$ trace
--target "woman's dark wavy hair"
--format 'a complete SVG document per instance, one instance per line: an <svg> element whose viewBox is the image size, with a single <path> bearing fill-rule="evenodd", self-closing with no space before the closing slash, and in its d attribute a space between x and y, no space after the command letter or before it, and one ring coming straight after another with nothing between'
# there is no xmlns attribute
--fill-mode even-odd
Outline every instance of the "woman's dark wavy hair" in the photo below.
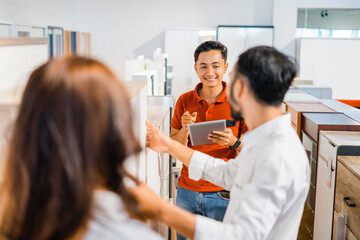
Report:
<svg viewBox="0 0 360 240"><path fill-rule="evenodd" d="M296 75L297 67L295 60L285 55L272 47L264 46L259 46L257 47L251 48L240 55L235 66L237 76L241 74L247 77L250 88L257 100L267 105L277 106L280 105L291 83Z"/></svg>
<svg viewBox="0 0 360 240"><path fill-rule="evenodd" d="M137 201L124 185L124 178L129 176L123 165L125 159L141 150L138 140L134 137L132 122L132 112L128 94L123 85L106 66L95 60L79 57L69 57L51 61L39 67L31 74L23 96L10 143L1 195L0 236L6 239L65 239L74 235L81 228L85 226L92 213L92 203L94 189L101 187L118 194L122 199L127 209L137 213Z"/></svg>

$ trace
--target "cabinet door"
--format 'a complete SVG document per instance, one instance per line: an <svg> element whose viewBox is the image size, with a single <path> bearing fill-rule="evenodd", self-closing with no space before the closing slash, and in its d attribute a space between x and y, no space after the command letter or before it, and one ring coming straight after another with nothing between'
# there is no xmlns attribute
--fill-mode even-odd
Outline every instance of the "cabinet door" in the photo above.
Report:
<svg viewBox="0 0 360 240"><path fill-rule="evenodd" d="M319 138L319 155L323 157L324 159L328 160L334 158L335 155L336 157L337 148L335 144L326 137L326 134L323 133L323 131L320 131ZM336 166L335 161L333 161L331 165Z"/></svg>
<svg viewBox="0 0 360 240"><path fill-rule="evenodd" d="M333 200L331 200L333 197L334 179L331 180L331 184L329 184L329 178L335 177L328 174L333 174L329 168L331 169L331 162L329 162L320 156L318 158L317 178L316 185L315 215L314 216L314 240L323 240L331 238L332 220L333 204Z"/></svg>
<svg viewBox="0 0 360 240"><path fill-rule="evenodd" d="M160 195L163 199L168 200L169 198L169 188L170 174L169 167L170 155L166 153L162 153L164 154L161 154L161 165L160 178L161 182ZM165 115L163 123L160 128L165 134L169 135L170 133L170 123L169 110L168 113Z"/></svg>
<svg viewBox="0 0 360 240"><path fill-rule="evenodd" d="M309 207L313 210L315 209L315 198L316 178L316 171L317 151L317 145L306 133L302 132L302 143L309 159L309 161L311 168L311 180L308 198L307 201Z"/></svg>

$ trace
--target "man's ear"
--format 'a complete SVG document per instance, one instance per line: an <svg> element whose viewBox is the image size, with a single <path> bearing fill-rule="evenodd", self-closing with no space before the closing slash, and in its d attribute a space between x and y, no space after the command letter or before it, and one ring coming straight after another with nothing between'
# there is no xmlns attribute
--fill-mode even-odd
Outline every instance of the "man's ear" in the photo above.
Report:
<svg viewBox="0 0 360 240"><path fill-rule="evenodd" d="M233 95L235 100L238 101L242 96L244 92L244 84L240 79L236 79L233 86Z"/></svg>
<svg viewBox="0 0 360 240"><path fill-rule="evenodd" d="M225 63L225 72L223 73L226 73L228 68L228 63Z"/></svg>
<svg viewBox="0 0 360 240"><path fill-rule="evenodd" d="M197 66L195 62L194 67L194 69L197 74Z"/></svg>

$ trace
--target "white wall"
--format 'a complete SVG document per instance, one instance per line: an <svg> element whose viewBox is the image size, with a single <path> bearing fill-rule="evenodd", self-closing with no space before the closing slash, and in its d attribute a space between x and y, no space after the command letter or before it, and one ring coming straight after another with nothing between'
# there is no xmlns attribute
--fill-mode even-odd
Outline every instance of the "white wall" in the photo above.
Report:
<svg viewBox="0 0 360 240"><path fill-rule="evenodd" d="M64 0L34 0L30 1L24 0L0 0L0 20L8 20L20 23L25 23L46 25L63 26L65 23L65 4Z"/></svg>
<svg viewBox="0 0 360 240"><path fill-rule="evenodd" d="M299 39L299 56L297 56L300 67L299 77L314 80L314 84L322 86L328 86L332 88L333 96L334 99L359 99L360 79L358 72L358 61L360 50L360 39L325 39L327 38L309 39Z"/></svg>
<svg viewBox="0 0 360 240"><path fill-rule="evenodd" d="M224 1L208 0L183 0L179 1L167 0L154 0L150 1L138 0L125 1L109 0L97 1L99 0L66 0L66 25L72 26L77 29L88 29L92 34L92 52L93 56L105 61L114 68L119 75L123 76L123 65L125 60L133 58L141 54L148 58L152 57L153 50L158 47L164 48L164 29L181 29L206 28L215 27L220 24L245 25L271 25L272 17L272 0L228 0Z"/></svg>
<svg viewBox="0 0 360 240"><path fill-rule="evenodd" d="M133 0L129 1L121 0L35 0L31 1L23 0L0 0L0 19L24 23L61 26L69 30L91 31L92 56L108 63L122 78L124 61L142 54L149 58L156 47L164 48L164 29L174 29L211 28L221 24L234 25L272 25L272 0L228 0L224 1L210 0L183 0L179 1L167 0Z"/></svg>
<svg viewBox="0 0 360 240"><path fill-rule="evenodd" d="M297 9L300 8L360 8L360 1L358 0L295 0L273 0L273 13L274 37L274 46L288 55L295 56L295 36L297 21Z"/></svg>
<svg viewBox="0 0 360 240"><path fill-rule="evenodd" d="M31 1L23 0L0 0L0 19L39 24L62 26L67 29L74 30L88 31L92 33L92 52L93 56L108 63L122 77L124 60L133 58L140 54L145 54L145 57L151 57L153 50L157 47L164 47L164 29L207 28L215 27L220 24L243 25L274 25L274 46L286 53L295 56L295 33L297 17L297 8L360 8L360 0L229 0L224 1L206 0L183 0L179 1L169 0L133 0L129 1L121 0L35 0Z"/></svg>

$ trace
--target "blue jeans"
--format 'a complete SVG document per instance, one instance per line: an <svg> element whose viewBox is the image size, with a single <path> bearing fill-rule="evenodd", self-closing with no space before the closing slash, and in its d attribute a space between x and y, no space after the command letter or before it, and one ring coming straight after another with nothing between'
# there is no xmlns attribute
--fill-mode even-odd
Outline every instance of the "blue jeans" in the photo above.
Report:
<svg viewBox="0 0 360 240"><path fill-rule="evenodd" d="M229 200L224 198L220 196L219 192L208 192L200 193L183 188L179 186L177 190L177 194L176 205L181 208L195 214L197 214L211 218L220 221L222 221L229 202ZM187 239L177 233L177 240L184 240Z"/></svg>

